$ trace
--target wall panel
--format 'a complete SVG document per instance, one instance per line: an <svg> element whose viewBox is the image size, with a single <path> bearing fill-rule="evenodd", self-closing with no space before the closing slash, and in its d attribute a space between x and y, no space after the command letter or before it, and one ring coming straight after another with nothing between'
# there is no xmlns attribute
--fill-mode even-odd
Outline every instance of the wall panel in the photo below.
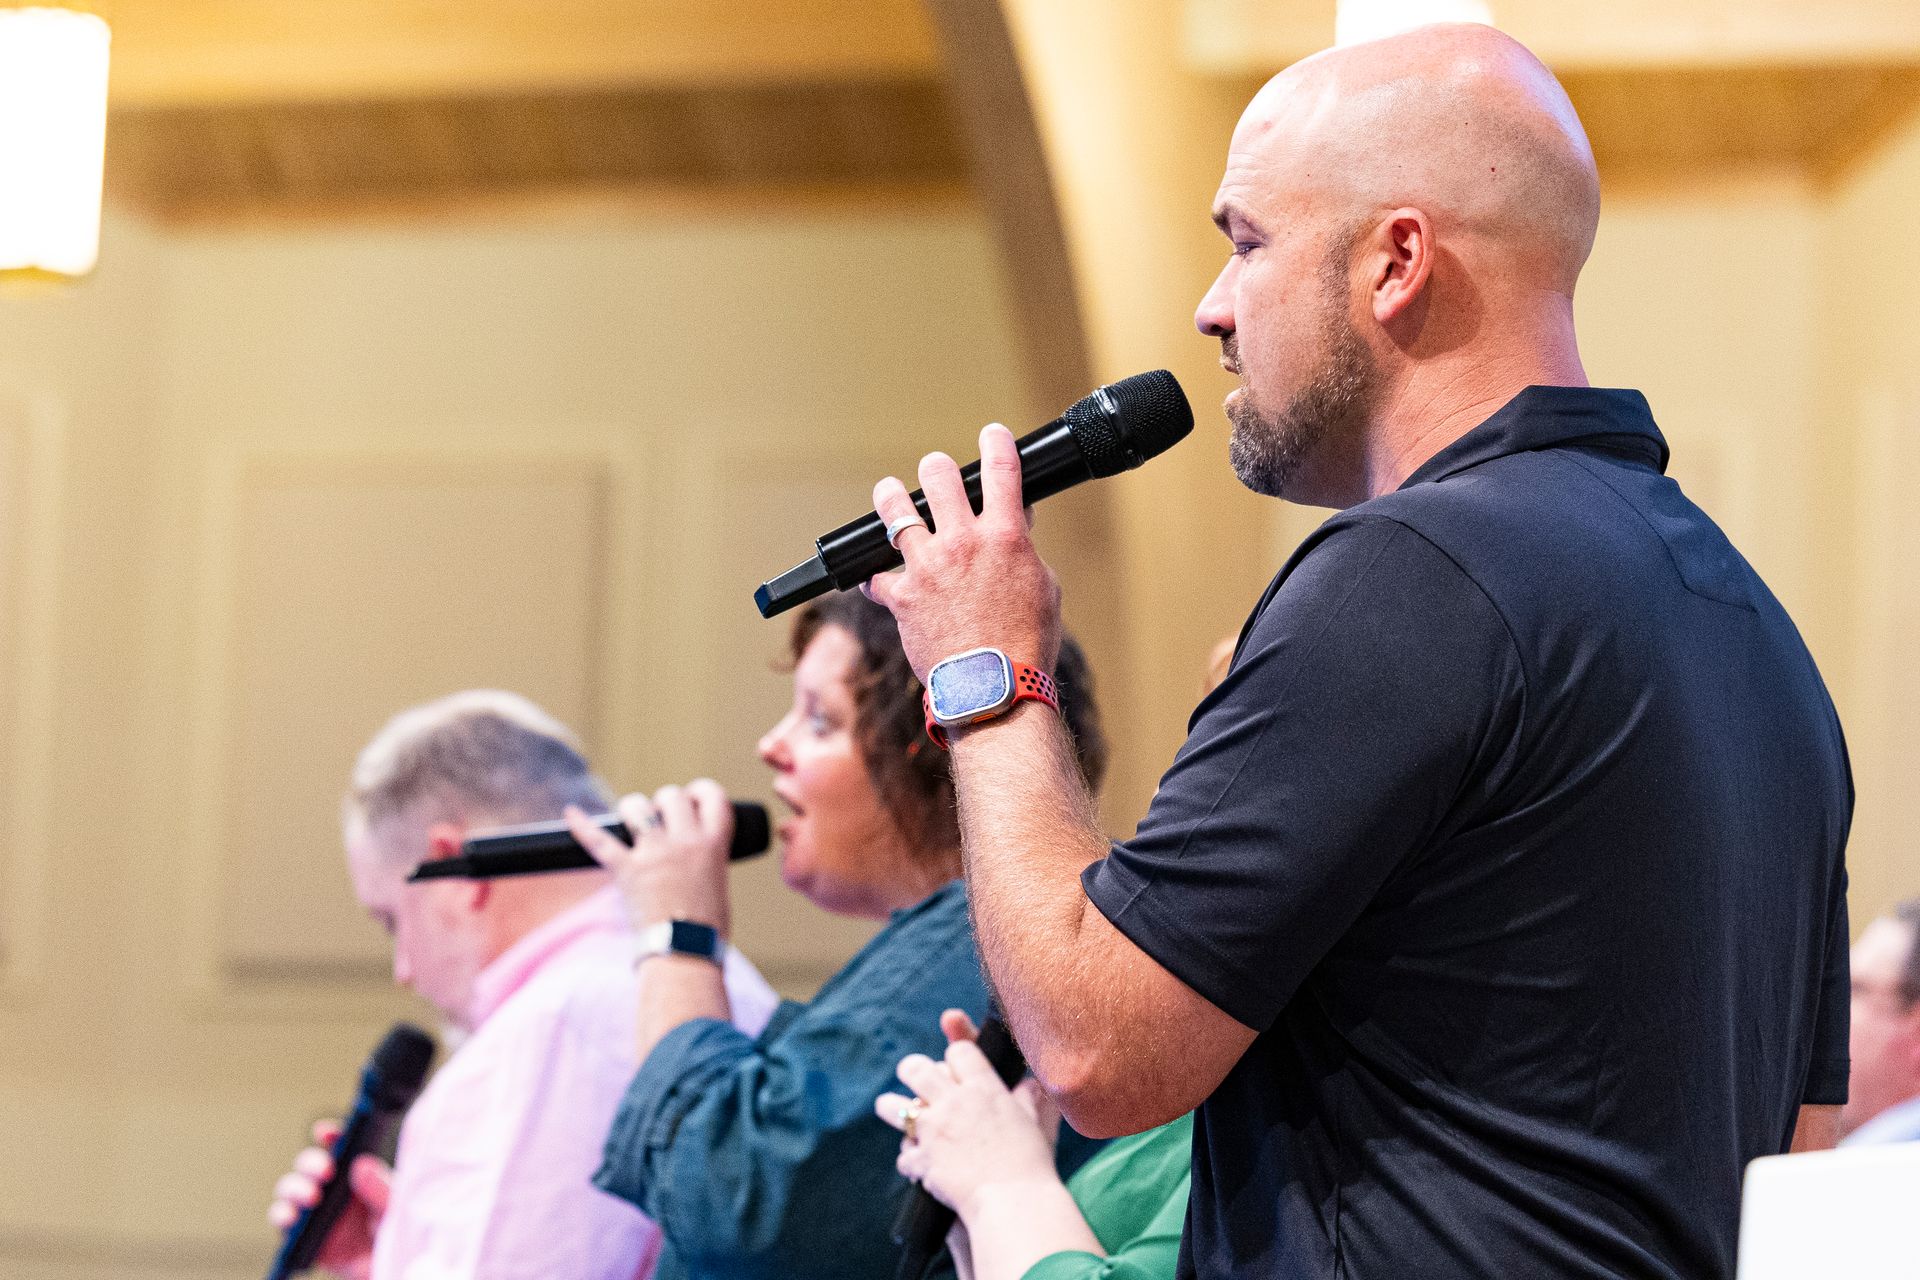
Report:
<svg viewBox="0 0 1920 1280"><path fill-rule="evenodd" d="M348 982L386 989L388 943L343 892L337 814L348 763L377 726L397 709L456 689L485 685L521 690L591 737L603 700L602 626L613 480L605 458L457 453L342 451L215 458L207 485L205 636L198 649L201 672L190 720L204 735L194 754L201 766L190 856L204 866L214 906L202 975L241 985L287 979Z"/></svg>
<svg viewBox="0 0 1920 1280"><path fill-rule="evenodd" d="M59 448L64 414L57 398L0 383L0 992L24 990L39 973L47 924L49 860L50 737L55 698L51 644L58 582L56 533Z"/></svg>

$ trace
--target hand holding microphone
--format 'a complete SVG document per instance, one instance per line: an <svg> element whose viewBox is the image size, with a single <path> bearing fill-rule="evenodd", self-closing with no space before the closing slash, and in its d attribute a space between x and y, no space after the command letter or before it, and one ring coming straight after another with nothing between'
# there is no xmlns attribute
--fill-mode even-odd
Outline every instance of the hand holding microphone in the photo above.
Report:
<svg viewBox="0 0 1920 1280"><path fill-rule="evenodd" d="M631 844L599 826L577 808L568 810L569 830L576 841L599 862L615 873L633 926L639 930L677 919L709 925L723 938L730 936L730 899L726 876L736 823L733 803L717 782L702 778L684 786L664 786L651 797L635 794L621 799L616 811L633 838Z"/></svg>
<svg viewBox="0 0 1920 1280"><path fill-rule="evenodd" d="M369 1275L375 1235L390 1199L392 1170L380 1157L364 1153L352 1161L346 1173L351 1194L338 1219L313 1254L313 1266L353 1280L362 1280ZM318 1205L323 1191L335 1176L335 1163L329 1151L341 1137L342 1125L337 1119L315 1122L312 1133L314 1145L298 1153L291 1170L277 1181L267 1219L275 1229L285 1232L303 1214Z"/></svg>
<svg viewBox="0 0 1920 1280"><path fill-rule="evenodd" d="M387 1178L378 1159L365 1163L389 1138L423 1086L435 1050L431 1037L405 1022L396 1024L371 1055L362 1073L358 1095L344 1122L316 1125L315 1138L328 1149L302 1152L294 1171L280 1180L269 1216L287 1234L268 1272L268 1280L285 1280L320 1264L352 1276L370 1265L374 1232L386 1204Z"/></svg>
<svg viewBox="0 0 1920 1280"><path fill-rule="evenodd" d="M875 575L862 590L893 613L907 658L923 684L931 665L956 653L990 646L1051 673L1060 643L1060 587L1031 541L1024 510L1021 471L1015 441L1006 427L994 423L980 433L980 512L974 513L957 464L944 453L928 454L920 463L919 476L933 520L933 529L920 516L902 481L889 475L874 487L875 512L893 532L893 543L906 563L902 573Z"/></svg>
<svg viewBox="0 0 1920 1280"><path fill-rule="evenodd" d="M1135 468L1187 436L1194 422L1186 397L1171 373L1155 370L1100 388L1068 409L1060 418L1016 441L1004 426L992 425L980 434L981 460L963 469L944 453L928 454L919 465L921 492L910 494L899 480L889 476L874 488L874 511L816 539L816 556L758 588L755 603L767 617L832 588L861 587L894 614L908 659L923 683L932 664L966 650L994 647L1019 662L1051 669L1059 644L1059 587L1029 539L1025 507L1076 484ZM904 563L901 575L885 572Z"/></svg>
<svg viewBox="0 0 1920 1280"><path fill-rule="evenodd" d="M1193 423L1190 405L1174 377L1164 370L1126 377L1079 400L1057 419L1015 441L1014 466L1024 503L1029 505L1085 481L1109 476L1138 467L1190 434ZM761 615L768 618L833 589L851 589L902 563L896 532L914 513L904 505L890 516L877 510L816 538L816 554L791 570L762 584L754 596ZM958 470L958 481L973 511L982 511L984 453L982 460ZM945 528L929 491L908 496L922 520L932 519L936 528Z"/></svg>

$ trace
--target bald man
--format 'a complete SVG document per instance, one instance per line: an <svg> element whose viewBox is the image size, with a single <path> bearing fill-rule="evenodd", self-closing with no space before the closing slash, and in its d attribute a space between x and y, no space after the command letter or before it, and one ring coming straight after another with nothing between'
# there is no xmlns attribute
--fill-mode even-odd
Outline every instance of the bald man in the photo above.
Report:
<svg viewBox="0 0 1920 1280"><path fill-rule="evenodd" d="M1775 598L1717 528L1663 473L1669 450L1638 392L1589 388L1574 336L1572 293L1596 231L1598 187L1588 142L1560 85L1526 50L1489 28L1447 26L1316 56L1263 87L1237 127L1213 212L1233 251L1196 317L1242 382L1227 400L1232 466L1256 492L1339 509L1278 571L1133 838L1110 846L1097 828L1058 716L1033 697L953 735L953 762L980 948L1030 1063L1077 1129L1096 1136L1138 1131L1199 1107L1181 1276L1376 1278L1731 1277L1741 1170L1752 1157L1826 1139L1846 1084L1848 996L1843 851L1852 803L1841 732L1815 665ZM1058 646L1058 587L1027 539L1012 437L997 425L982 433L984 509L973 515L951 458L931 454L919 468L938 532L909 522L897 535L906 568L868 585L895 613L916 671L956 703L977 696L978 659L936 664L982 646L1045 669ZM904 485L889 477L874 492L883 518L911 521Z"/></svg>

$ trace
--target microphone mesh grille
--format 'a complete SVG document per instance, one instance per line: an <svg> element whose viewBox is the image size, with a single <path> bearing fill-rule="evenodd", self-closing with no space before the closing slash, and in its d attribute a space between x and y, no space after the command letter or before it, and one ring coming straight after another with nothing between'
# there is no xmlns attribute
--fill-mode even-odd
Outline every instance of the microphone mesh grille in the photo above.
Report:
<svg viewBox="0 0 1920 1280"><path fill-rule="evenodd" d="M1129 377L1097 390L1068 409L1064 415L1094 478L1109 476L1138 466L1172 446L1191 432L1193 419L1189 403L1173 374L1163 369Z"/></svg>
<svg viewBox="0 0 1920 1280"><path fill-rule="evenodd" d="M369 1068L379 1081L382 1104L396 1109L409 1105L423 1084L434 1053L434 1041L427 1033L408 1023L402 1022L396 1024L375 1050L369 1062Z"/></svg>

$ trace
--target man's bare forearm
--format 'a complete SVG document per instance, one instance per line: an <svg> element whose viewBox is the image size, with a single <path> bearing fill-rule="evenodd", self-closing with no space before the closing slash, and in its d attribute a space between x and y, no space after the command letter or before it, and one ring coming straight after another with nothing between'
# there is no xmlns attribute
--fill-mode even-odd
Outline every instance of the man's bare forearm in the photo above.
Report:
<svg viewBox="0 0 1920 1280"><path fill-rule="evenodd" d="M1058 716L1034 704L961 735L954 745L954 769L969 889L981 955L1007 1017L1035 1073L1079 1132L1095 1138L1139 1131L1172 1120L1203 1102L1252 1042L1256 1033L1210 1003L1117 929L1087 897L1079 878L1086 866L1110 852L1076 764L1072 744Z"/></svg>
<svg viewBox="0 0 1920 1280"><path fill-rule="evenodd" d="M982 957L1008 1019L1042 1082L1069 1095L1087 1078L1088 1058L1102 1053L1115 1034L1112 1009L1103 1007L1101 974L1113 965L1110 926L1088 929L1090 906L1079 881L1083 869L1108 851L1062 720L1042 706L1030 705L1009 716L962 734L954 744L954 772L970 897Z"/></svg>

